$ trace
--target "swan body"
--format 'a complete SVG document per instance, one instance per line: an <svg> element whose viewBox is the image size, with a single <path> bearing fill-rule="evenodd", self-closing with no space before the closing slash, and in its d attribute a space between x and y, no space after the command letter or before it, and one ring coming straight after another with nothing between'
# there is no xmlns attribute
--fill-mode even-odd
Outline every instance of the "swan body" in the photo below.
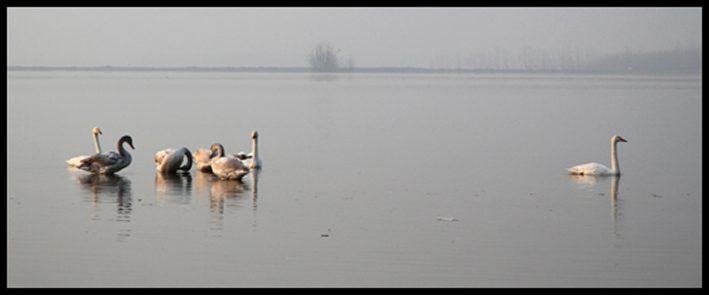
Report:
<svg viewBox="0 0 709 295"><path fill-rule="evenodd" d="M211 159L211 155L210 151L203 148L199 148L196 152L192 154L193 159L196 166L199 171L211 172L211 166L209 162Z"/></svg>
<svg viewBox="0 0 709 295"><path fill-rule="evenodd" d="M211 163L212 171L214 174L223 179L232 180L230 179L239 180L244 176L249 173L249 169L242 161L235 157L229 156L225 156L217 158Z"/></svg>
<svg viewBox="0 0 709 295"><path fill-rule="evenodd" d="M243 161L246 166L250 168L261 168L262 162L258 154L258 144L257 146L258 132L253 130L252 135L252 153L246 154L243 152L238 153L236 156Z"/></svg>
<svg viewBox="0 0 709 295"><path fill-rule="evenodd" d="M617 174L607 167L601 164L593 162L595 163L589 163L575 166L567 169L571 174L584 175L610 175Z"/></svg>
<svg viewBox="0 0 709 295"><path fill-rule="evenodd" d="M182 170L188 172L192 165L192 156L190 152L187 148L183 147L176 150L170 148L157 152L155 156L156 169L161 172L172 173ZM183 161L183 157L187 158L186 165L180 166Z"/></svg>
<svg viewBox="0 0 709 295"><path fill-rule="evenodd" d="M128 135L125 135L120 138L117 144L118 153L112 151L107 153L97 153L81 161L77 168L89 172L97 174L112 174L121 170L130 165L132 158L131 156L123 146L125 142L133 149L135 149L132 142L132 138Z"/></svg>
<svg viewBox="0 0 709 295"><path fill-rule="evenodd" d="M620 170L618 162L617 153L617 142L628 142L620 136L616 135L611 138L611 160L612 168L609 168L603 165L596 163L591 163L579 165L572 167L566 170L572 174L585 175L620 175Z"/></svg>
<svg viewBox="0 0 709 295"><path fill-rule="evenodd" d="M239 180L249 172L249 169L240 159L233 155L224 156L224 147L220 144L213 144L211 149L213 156L212 160L210 162L212 173L223 179L234 179Z"/></svg>
<svg viewBox="0 0 709 295"><path fill-rule="evenodd" d="M98 127L94 127L92 130L93 137L96 151L96 153L100 153L102 152L99 141L98 136L98 135L103 133L101 131ZM80 164L82 160L87 158L91 156L85 155L81 156L74 157L65 161L72 167L76 167Z"/></svg>

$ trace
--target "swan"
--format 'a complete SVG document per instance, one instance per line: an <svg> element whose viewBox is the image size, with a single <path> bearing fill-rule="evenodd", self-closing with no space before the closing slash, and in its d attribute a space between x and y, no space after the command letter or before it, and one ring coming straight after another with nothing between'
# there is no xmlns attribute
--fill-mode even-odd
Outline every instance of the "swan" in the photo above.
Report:
<svg viewBox="0 0 709 295"><path fill-rule="evenodd" d="M119 153L113 151L106 153L97 153L85 159L83 159L77 167L82 170L98 174L112 174L121 170L129 165L132 160L131 156L123 146L125 142L133 149L135 149L133 145L132 139L129 135L125 135L119 139L117 146Z"/></svg>
<svg viewBox="0 0 709 295"><path fill-rule="evenodd" d="M258 145L257 147L258 132L253 130L252 135L252 152L248 154L241 152L237 153L235 156L236 157L243 161L246 166L250 168L261 168L262 164L261 160L258 155ZM231 155L229 156L233 156L235 155Z"/></svg>
<svg viewBox="0 0 709 295"><path fill-rule="evenodd" d="M214 159L224 156L224 149L222 145L218 143L214 143L210 148L210 150L208 150L201 148L195 152L192 156L197 167L199 171L208 172L212 172L211 163Z"/></svg>
<svg viewBox="0 0 709 295"><path fill-rule="evenodd" d="M192 156L190 152L185 146L181 148L176 150L170 148L157 152L155 156L156 169L161 172L174 173L180 170L187 172L189 171L192 165ZM187 162L185 165L181 166L183 160L183 156L187 156Z"/></svg>
<svg viewBox="0 0 709 295"><path fill-rule="evenodd" d="M209 162L213 173L223 179L234 179L239 180L249 172L249 169L240 159L233 155L224 156L224 150L222 144L214 144L212 147L214 158Z"/></svg>
<svg viewBox="0 0 709 295"><path fill-rule="evenodd" d="M210 172L211 172L211 166L209 162L211 159L211 155L210 151L203 148L201 148L191 155L193 156L194 162L197 167L199 171Z"/></svg>
<svg viewBox="0 0 709 295"><path fill-rule="evenodd" d="M96 153L102 153L98 137L99 134L102 134L101 130L97 127L93 127L92 132L95 146L96 150ZM72 167L76 167L80 164L81 160L88 158L89 156L83 155L85 156L80 156L74 157L65 161Z"/></svg>
<svg viewBox="0 0 709 295"><path fill-rule="evenodd" d="M620 175L620 171L618 163L617 152L617 142L628 142L619 135L614 135L611 140L611 161L612 169L600 164L596 163L591 163L580 165L575 166L567 169L571 174L586 175Z"/></svg>
<svg viewBox="0 0 709 295"><path fill-rule="evenodd" d="M227 156L215 158L211 164L212 172L220 178L230 180L230 179L239 180L244 176L249 173L249 169L242 161L235 157Z"/></svg>

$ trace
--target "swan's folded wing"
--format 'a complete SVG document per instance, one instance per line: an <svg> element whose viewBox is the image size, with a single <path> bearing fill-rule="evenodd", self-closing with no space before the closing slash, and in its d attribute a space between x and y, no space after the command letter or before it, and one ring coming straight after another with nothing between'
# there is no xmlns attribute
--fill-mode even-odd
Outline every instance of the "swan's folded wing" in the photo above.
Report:
<svg viewBox="0 0 709 295"><path fill-rule="evenodd" d="M589 164L584 164L575 166L567 169L567 171L573 174L591 175L607 173L609 169L602 165L597 163L587 163Z"/></svg>
<svg viewBox="0 0 709 295"><path fill-rule="evenodd" d="M236 158L242 161L252 158L252 156L251 154L247 154L242 151L236 154L228 154L227 156Z"/></svg>
<svg viewBox="0 0 709 295"><path fill-rule="evenodd" d="M170 154L168 150L170 149L164 149L166 150L162 150L156 153L155 158L155 162L158 163L163 163L169 155Z"/></svg>
<svg viewBox="0 0 709 295"><path fill-rule="evenodd" d="M222 178L229 179L239 179L248 173L249 169L237 158L227 156L219 158L213 161L211 165L213 173L218 176Z"/></svg>
<svg viewBox="0 0 709 295"><path fill-rule="evenodd" d="M80 156L74 157L65 161L72 167L76 167L80 165L82 161L83 160L90 157L91 156L83 155L85 156Z"/></svg>
<svg viewBox="0 0 709 295"><path fill-rule="evenodd" d="M199 148L196 152L192 154L192 156L196 162L200 163L205 162L203 163L209 162L209 161L211 157L211 151L207 150L203 148Z"/></svg>
<svg viewBox="0 0 709 295"><path fill-rule="evenodd" d="M212 162L212 168L217 170L220 171L228 171L242 169L248 169L240 160L234 157L230 157L228 156L226 157L222 157L217 159Z"/></svg>
<svg viewBox="0 0 709 295"><path fill-rule="evenodd" d="M199 170L204 171L211 171L210 161L212 160L211 156L211 151L203 148L201 148L192 154L194 161L195 166L197 166Z"/></svg>
<svg viewBox="0 0 709 295"><path fill-rule="evenodd" d="M122 159L121 155L115 152L111 152L107 153L101 153L95 154L81 161L81 166L92 166L90 165L105 166L114 165Z"/></svg>

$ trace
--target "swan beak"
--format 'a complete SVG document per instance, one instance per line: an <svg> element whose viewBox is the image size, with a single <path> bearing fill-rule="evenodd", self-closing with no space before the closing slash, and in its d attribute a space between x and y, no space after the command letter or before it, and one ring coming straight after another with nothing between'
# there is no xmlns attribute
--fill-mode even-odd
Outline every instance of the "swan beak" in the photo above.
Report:
<svg viewBox="0 0 709 295"><path fill-rule="evenodd" d="M252 139L254 139L258 137L258 133L255 131L253 132L252 133Z"/></svg>
<svg viewBox="0 0 709 295"><path fill-rule="evenodd" d="M94 128L94 133L101 134L102 134L102 131L97 127Z"/></svg>
<svg viewBox="0 0 709 295"><path fill-rule="evenodd" d="M627 142L627 140L623 139L625 138L619 137L619 140L623 142Z"/></svg>

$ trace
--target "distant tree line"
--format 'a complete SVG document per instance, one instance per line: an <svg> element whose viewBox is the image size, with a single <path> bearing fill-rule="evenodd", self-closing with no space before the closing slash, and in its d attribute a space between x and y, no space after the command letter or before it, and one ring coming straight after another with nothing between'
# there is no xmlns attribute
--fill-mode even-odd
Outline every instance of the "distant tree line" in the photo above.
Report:
<svg viewBox="0 0 709 295"><path fill-rule="evenodd" d="M582 50L578 48L567 47L553 51L532 48L528 46L522 47L518 54L511 54L507 51L499 48L487 52L453 57L444 55L435 57L430 63L429 68L441 71L478 71L497 72L501 71L524 72L564 72L593 73L681 74L702 74L702 59L701 48L691 45L686 47L679 47L675 49L650 52L625 50L625 52L608 54L601 54L592 50Z"/></svg>
<svg viewBox="0 0 709 295"><path fill-rule="evenodd" d="M701 74L702 70L702 55L700 49L686 48L677 48L677 49L652 52L634 52L628 51L621 53L604 55L588 65L590 71L608 72L649 73L695 74Z"/></svg>
<svg viewBox="0 0 709 295"><path fill-rule="evenodd" d="M62 67L34 66L7 66L7 71L143 71L228 72L305 72L310 71L326 73L332 72L409 73L484 73L504 72L525 73L588 73L631 74L679 74L702 75L702 51L699 46L693 45L667 50L648 52L627 50L623 52L610 54L600 54L594 51L568 47L554 51L534 49L528 46L521 48L518 54L512 54L498 47L489 52L452 57L445 55L435 57L428 67L374 67L354 68L354 59L350 56L347 62L342 62L335 47L328 43L318 43L306 58L311 67L199 67L195 66L183 67L125 67L108 65L92 67L78 67L74 66Z"/></svg>
<svg viewBox="0 0 709 295"><path fill-rule="evenodd" d="M552 51L544 49L535 49L530 46L523 46L517 54L512 54L505 50L498 47L491 51L460 56L441 55L434 58L431 62L428 69L415 69L419 72L534 72L567 73L666 74L702 74L702 55L701 48L691 43L689 46L666 50L652 52L634 51L627 50L620 53L602 54L593 50L583 50L577 47L569 46ZM308 55L308 62L312 71L326 73L348 71L352 72L366 69L354 69L354 61L351 56L345 65L338 55L340 51L331 44L321 42L316 45ZM377 71L382 69L367 69Z"/></svg>

